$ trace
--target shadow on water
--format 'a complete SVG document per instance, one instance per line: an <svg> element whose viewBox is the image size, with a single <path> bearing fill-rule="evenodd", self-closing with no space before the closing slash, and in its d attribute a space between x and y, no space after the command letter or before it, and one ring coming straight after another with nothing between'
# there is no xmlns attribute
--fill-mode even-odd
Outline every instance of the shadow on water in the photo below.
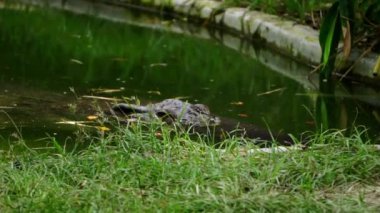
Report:
<svg viewBox="0 0 380 213"><path fill-rule="evenodd" d="M344 127L336 124L345 123L344 128L351 128L352 123L366 126L376 135L379 131L379 109L348 95L335 99L334 107L329 105L322 96L317 96L313 90L286 76L279 74L251 57L226 47L216 41L199 39L187 36L111 22L92 17L46 9L30 8L23 11L7 9L1 9L0 20L0 109L6 112L14 121L16 126L22 127L24 139L32 141L56 134L62 140L73 132L75 128L54 124L58 121L69 120L83 120L94 112L80 104L83 95L91 95L121 98L135 96L145 102L155 102L166 98L181 97L194 103L198 102L208 105L213 113L232 121L256 126L262 128L291 133L296 135L309 130L313 131L317 126L314 118L324 118L317 113L325 113L324 108L333 109L339 106L339 114L329 111L329 127ZM0 134L5 141L14 133L14 128L8 117L1 113Z"/></svg>

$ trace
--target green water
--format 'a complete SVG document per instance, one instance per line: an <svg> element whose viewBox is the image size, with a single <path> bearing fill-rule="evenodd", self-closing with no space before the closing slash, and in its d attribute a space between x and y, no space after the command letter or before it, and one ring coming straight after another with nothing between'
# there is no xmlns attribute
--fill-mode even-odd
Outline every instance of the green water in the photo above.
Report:
<svg viewBox="0 0 380 213"><path fill-rule="evenodd" d="M314 115L316 100L315 92L308 91L300 84L275 72L249 57L223 46L216 41L202 40L181 35L130 26L81 15L77 15L51 10L41 10L23 11L0 9L0 111L0 141L13 141L18 128L29 143L39 143L39 139L53 136L64 140L68 137L75 137L76 127L56 124L59 120L82 120L93 113L80 108L78 101L87 102L79 98L84 95L104 96L117 98L134 96L145 102L158 101L166 98L183 97L191 102L198 102L208 105L213 113L219 116L229 118L234 121L253 124L264 129L269 128L274 131L283 131L296 134L315 129ZM375 136L380 129L375 114L380 113L378 109L351 98L338 98L335 126L341 128L350 128L352 124L363 125L371 130ZM120 92L101 94L94 92L94 89L121 89Z"/></svg>

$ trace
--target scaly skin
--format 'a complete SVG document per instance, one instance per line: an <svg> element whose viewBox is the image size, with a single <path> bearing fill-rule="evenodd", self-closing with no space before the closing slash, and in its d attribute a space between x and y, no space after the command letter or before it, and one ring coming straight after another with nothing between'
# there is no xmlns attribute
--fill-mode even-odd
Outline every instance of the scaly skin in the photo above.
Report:
<svg viewBox="0 0 380 213"><path fill-rule="evenodd" d="M168 123L178 123L187 126L195 126L199 127L208 126L214 126L220 124L220 118L211 115L210 111L206 105L200 104L193 104L176 99L166 99L161 102L144 106L122 103L116 105L112 108L114 111L121 112L128 117L135 117L144 118L144 120L155 119L159 118Z"/></svg>

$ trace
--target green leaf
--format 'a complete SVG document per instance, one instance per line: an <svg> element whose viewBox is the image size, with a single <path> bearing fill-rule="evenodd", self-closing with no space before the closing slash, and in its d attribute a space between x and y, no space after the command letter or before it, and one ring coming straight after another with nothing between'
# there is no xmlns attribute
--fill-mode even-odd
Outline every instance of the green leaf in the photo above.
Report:
<svg viewBox="0 0 380 213"><path fill-rule="evenodd" d="M319 39L322 50L322 54L321 63L324 65L320 74L322 78L330 78L331 74L334 69L334 65L336 56L337 46L338 48L340 38L342 33L339 7L339 3L337 0L332 6L327 13L321 26Z"/></svg>
<svg viewBox="0 0 380 213"><path fill-rule="evenodd" d="M321 120L322 126L325 130L329 128L330 127L329 122L328 114L328 109L325 102L322 99L321 104Z"/></svg>

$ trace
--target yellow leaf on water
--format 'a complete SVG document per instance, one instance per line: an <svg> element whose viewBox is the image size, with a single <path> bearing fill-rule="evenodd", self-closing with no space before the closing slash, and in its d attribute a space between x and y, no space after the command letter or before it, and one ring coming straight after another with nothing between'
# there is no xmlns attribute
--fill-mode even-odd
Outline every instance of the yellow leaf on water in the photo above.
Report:
<svg viewBox="0 0 380 213"><path fill-rule="evenodd" d="M103 132L110 131L110 128L103 126L97 126L96 128L99 130Z"/></svg>
<svg viewBox="0 0 380 213"><path fill-rule="evenodd" d="M86 117L88 118L86 119L91 120L95 120L99 117L95 115L90 115Z"/></svg>
<svg viewBox="0 0 380 213"><path fill-rule="evenodd" d="M166 21L161 21L161 24L165 26L171 26L173 23L173 21L168 21L164 20Z"/></svg>
<svg viewBox="0 0 380 213"><path fill-rule="evenodd" d="M159 91L149 91L146 93L151 94L161 95L161 92Z"/></svg>
<svg viewBox="0 0 380 213"><path fill-rule="evenodd" d="M238 102L232 102L229 104L239 106L244 105L244 102L240 101L236 101Z"/></svg>
<svg viewBox="0 0 380 213"><path fill-rule="evenodd" d="M246 114L245 114L241 113L243 114L238 114L239 117L241 117L245 118L250 117Z"/></svg>

